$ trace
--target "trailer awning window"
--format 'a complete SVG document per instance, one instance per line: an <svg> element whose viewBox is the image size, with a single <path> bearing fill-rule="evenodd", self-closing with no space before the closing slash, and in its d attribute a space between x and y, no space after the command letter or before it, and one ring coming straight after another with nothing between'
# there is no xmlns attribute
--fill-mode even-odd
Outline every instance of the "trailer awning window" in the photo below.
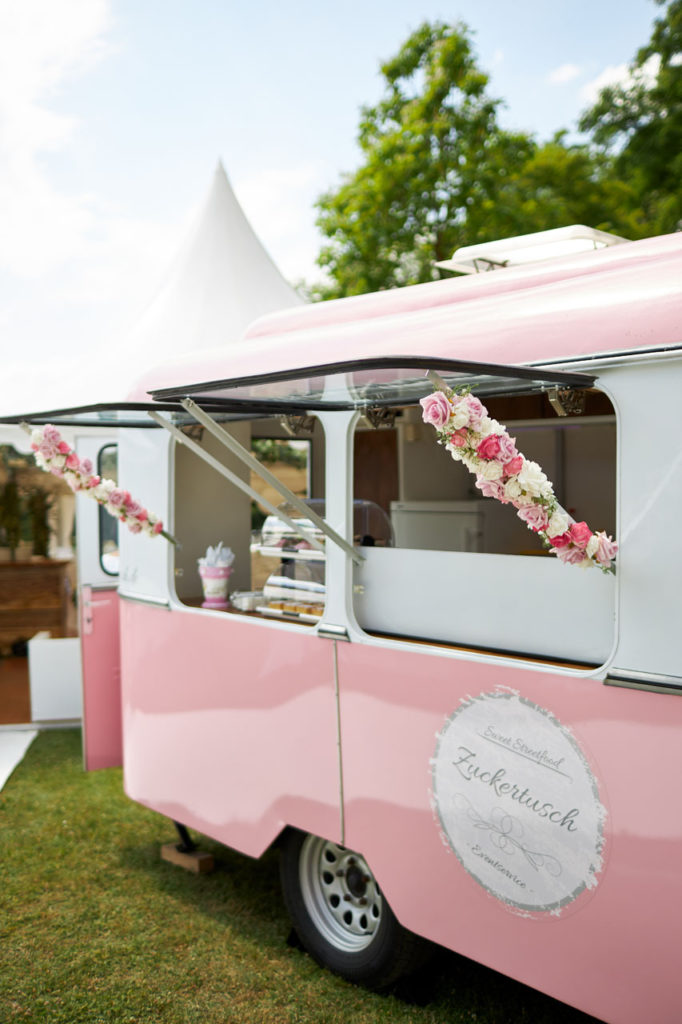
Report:
<svg viewBox="0 0 682 1024"><path fill-rule="evenodd" d="M433 390L426 371L433 370L452 388L470 386L479 397L532 393L553 388L589 388L596 379L591 375L547 369L541 366L514 366L400 356L312 366L294 370L206 382L151 391L151 395L158 402L173 403L190 396L200 407L236 411L243 408L266 413L282 412L361 409L400 405L413 405Z"/></svg>
<svg viewBox="0 0 682 1024"><path fill-rule="evenodd" d="M32 425L52 424L56 426L97 427L114 429L123 428L157 428L157 424L150 419L148 413L163 411L170 413L174 423L183 424L195 422L177 403L161 403L149 401L142 403L102 403L0 417L0 424L15 424L28 423ZM216 417L220 418L222 406L214 410ZM209 409L213 408L210 402L205 407Z"/></svg>
<svg viewBox="0 0 682 1024"><path fill-rule="evenodd" d="M597 378L587 374L549 369L542 366L518 366L447 360L432 358L395 356L311 366L298 369L195 383L151 391L152 402L100 403L0 417L0 424L22 423L114 428L156 428L157 424L147 415L150 410L167 412L178 427L195 421L180 404L183 398L191 398L217 420L249 416L329 410L346 410L413 405L433 389L426 372L434 370L449 387L469 386L480 397L536 393L554 388L590 388Z"/></svg>

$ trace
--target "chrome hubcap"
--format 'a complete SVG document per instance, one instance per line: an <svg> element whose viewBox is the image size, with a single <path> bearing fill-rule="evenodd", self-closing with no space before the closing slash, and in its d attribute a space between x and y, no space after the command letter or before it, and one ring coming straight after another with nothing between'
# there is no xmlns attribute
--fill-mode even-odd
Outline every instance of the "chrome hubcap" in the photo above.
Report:
<svg viewBox="0 0 682 1024"><path fill-rule="evenodd" d="M369 947L381 920L382 900L380 890L363 857L331 842L309 835L302 845L299 866L301 889L306 908L319 933L335 948L348 952L357 952Z"/></svg>

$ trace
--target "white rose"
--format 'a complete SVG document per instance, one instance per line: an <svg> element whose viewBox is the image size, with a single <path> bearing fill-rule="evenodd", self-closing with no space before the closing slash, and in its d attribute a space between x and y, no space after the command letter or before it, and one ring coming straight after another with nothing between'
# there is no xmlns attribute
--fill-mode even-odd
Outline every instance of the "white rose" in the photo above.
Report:
<svg viewBox="0 0 682 1024"><path fill-rule="evenodd" d="M546 531L547 536L550 538L564 534L569 529L569 517L565 512L558 510L550 518Z"/></svg>
<svg viewBox="0 0 682 1024"><path fill-rule="evenodd" d="M547 496L545 491L549 481L539 465L535 462L524 459L523 466L517 477L522 488L533 496L538 497Z"/></svg>
<svg viewBox="0 0 682 1024"><path fill-rule="evenodd" d="M599 547L599 540L596 534L593 534L588 542L586 549L586 554L590 559L594 557Z"/></svg>
<svg viewBox="0 0 682 1024"><path fill-rule="evenodd" d="M109 495L115 486L114 482L108 479L103 479L92 491L95 498L99 501L106 502L108 499Z"/></svg>
<svg viewBox="0 0 682 1024"><path fill-rule="evenodd" d="M521 487L516 478L512 477L505 483L505 497L512 501L519 498L521 495L522 491Z"/></svg>
<svg viewBox="0 0 682 1024"><path fill-rule="evenodd" d="M488 461L478 465L478 474L483 478L490 481L499 480L503 474L503 467L498 463L494 461Z"/></svg>
<svg viewBox="0 0 682 1024"><path fill-rule="evenodd" d="M478 475L483 477L484 480L497 480L501 479L504 472L503 468L499 462L484 462L482 465L478 467Z"/></svg>
<svg viewBox="0 0 682 1024"><path fill-rule="evenodd" d="M486 416L481 419L480 433L483 438L493 433L502 433L503 429L498 421L487 416Z"/></svg>
<svg viewBox="0 0 682 1024"><path fill-rule="evenodd" d="M452 413L448 422L448 425L455 429L460 429L468 425L469 417L468 411L465 406L460 408L455 408L454 412Z"/></svg>

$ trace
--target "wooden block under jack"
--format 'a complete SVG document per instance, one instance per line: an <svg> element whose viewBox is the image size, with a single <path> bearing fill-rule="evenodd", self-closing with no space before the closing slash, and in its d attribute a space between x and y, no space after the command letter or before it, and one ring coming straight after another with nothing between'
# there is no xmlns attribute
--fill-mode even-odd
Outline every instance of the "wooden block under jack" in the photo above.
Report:
<svg viewBox="0 0 682 1024"><path fill-rule="evenodd" d="M214 868L214 856L198 849L187 852L182 851L178 844L168 843L161 846L161 857L165 860L192 872L198 874L211 873Z"/></svg>

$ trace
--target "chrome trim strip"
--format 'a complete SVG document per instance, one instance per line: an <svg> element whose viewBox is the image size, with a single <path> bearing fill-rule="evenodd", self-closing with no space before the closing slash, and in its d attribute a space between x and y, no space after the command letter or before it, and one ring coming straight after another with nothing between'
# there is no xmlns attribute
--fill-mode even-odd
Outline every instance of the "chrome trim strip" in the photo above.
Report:
<svg viewBox="0 0 682 1024"><path fill-rule="evenodd" d="M326 623L320 623L317 630L317 636L335 641L339 640L343 641L350 642L350 637L345 626Z"/></svg>
<svg viewBox="0 0 682 1024"><path fill-rule="evenodd" d="M667 694L682 695L682 677L665 674L642 672L612 668L604 679L604 685L635 689Z"/></svg>
<svg viewBox="0 0 682 1024"><path fill-rule="evenodd" d="M660 685L671 685L682 686L682 676L621 669L614 666L608 672L609 677L625 680L638 681L644 681Z"/></svg>

